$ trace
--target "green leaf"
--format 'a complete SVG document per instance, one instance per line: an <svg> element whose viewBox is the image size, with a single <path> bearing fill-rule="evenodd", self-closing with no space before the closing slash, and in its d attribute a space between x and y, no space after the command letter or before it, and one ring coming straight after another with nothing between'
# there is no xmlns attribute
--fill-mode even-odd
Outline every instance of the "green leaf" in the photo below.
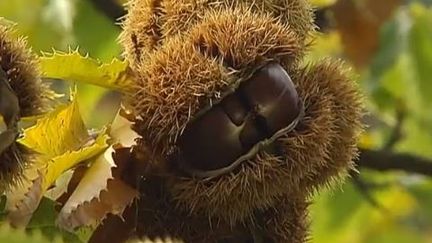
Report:
<svg viewBox="0 0 432 243"><path fill-rule="evenodd" d="M26 228L28 232L34 232L40 231L46 237L51 240L58 238L62 238L64 242L73 243L80 243L82 242L77 235L63 230L57 227L55 223L56 218L58 213L55 208L58 204L56 202L44 197L41 201L38 208L34 213L30 222Z"/></svg>
<svg viewBox="0 0 432 243"><path fill-rule="evenodd" d="M54 226L56 217L56 213L57 214L55 210L56 202L44 197L41 201L39 205L37 210L34 213L31 220L28 225L27 228L40 228L50 226Z"/></svg>
<svg viewBox="0 0 432 243"><path fill-rule="evenodd" d="M56 240L60 242L73 243L83 243L88 241L82 241L78 236L73 233L63 230L55 226L46 226L44 227L33 229L28 229L27 232L31 233L36 232L40 232L44 235L43 236L49 239L49 242L52 242ZM27 242L22 242L25 243Z"/></svg>
<svg viewBox="0 0 432 243"><path fill-rule="evenodd" d="M81 227L75 230L75 232L77 237L83 242L89 242L90 239L95 229L92 227Z"/></svg>
<svg viewBox="0 0 432 243"><path fill-rule="evenodd" d="M104 133L101 134L92 145L88 146L76 151L67 152L59 156L52 159L51 160L46 168L46 173L44 174L44 178L42 186L44 192L49 188L62 173L70 169L79 163L94 157L104 151L104 149L108 147L108 142L109 136Z"/></svg>
<svg viewBox="0 0 432 243"><path fill-rule="evenodd" d="M25 230L20 230L11 228L8 224L2 224L0 227L0 242L15 243L47 243L54 242L59 243L63 241L58 237L57 236L54 240L50 240L44 236L43 235L40 231L35 231L30 233L23 231Z"/></svg>
<svg viewBox="0 0 432 243"><path fill-rule="evenodd" d="M384 104L382 99L384 94L391 95L387 101L386 106L381 106L381 108L392 108L396 106L395 102L403 101L409 108L411 113L419 118L432 119L430 112L424 112L425 110L429 111L430 103L432 100L432 84L430 80L432 73L432 9L423 6L417 3L411 4L410 8L402 8L395 14L395 18L384 27L381 33L381 39L379 51L370 69L370 76L368 81L368 85L374 95L375 99L378 104Z"/></svg>
<svg viewBox="0 0 432 243"><path fill-rule="evenodd" d="M131 82L128 67L128 63L125 61L121 61L115 58L109 63L103 63L88 56L83 56L77 51L72 51L68 53L55 52L51 55L41 57L41 66L44 76L48 78L61 79L70 81L79 82L96 85L110 89L122 91L127 91L131 86Z"/></svg>

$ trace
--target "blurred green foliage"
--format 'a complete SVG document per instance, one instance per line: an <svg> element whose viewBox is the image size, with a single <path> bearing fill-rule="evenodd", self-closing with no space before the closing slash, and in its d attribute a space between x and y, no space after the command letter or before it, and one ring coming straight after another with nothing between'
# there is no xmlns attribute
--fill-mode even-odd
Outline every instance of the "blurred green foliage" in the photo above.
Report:
<svg viewBox="0 0 432 243"><path fill-rule="evenodd" d="M427 1L420 2L413 1L399 7L381 28L378 48L368 66L354 70L366 96L369 115L367 121L369 126L360 146L378 149L386 143L397 121L396 114L402 111L405 117L402 128L402 139L394 146L394 151L405 152L426 157L432 157L432 9ZM430 178L402 173L381 173L361 170L361 178L369 184L371 195L381 207L374 207L352 183L345 184L342 189L321 194L315 197L311 216L312 222L312 242L399 242L403 243L416 242L432 242L432 182ZM343 48L336 31L320 36L317 41L316 50L311 53L311 60L330 55L344 57Z"/></svg>
<svg viewBox="0 0 432 243"><path fill-rule="evenodd" d="M394 150L432 158L432 9L430 0L403 2L380 29L380 38L377 49L367 67L354 68L353 76L357 78L364 91L369 113L367 121L369 127L363 137L360 146L378 149L388 140L394 126L397 122L396 116L397 112L403 112L405 117L402 129L403 138L396 144ZM311 215L312 223L311 242L322 243L388 242L393 243L432 242L432 179L404 173L384 173L364 170L360 177L370 185L370 193L380 206L375 208L349 179L339 190L326 191L314 197ZM79 47L80 53L89 53L92 57L107 60L121 55L121 49L116 40L120 30L116 24L94 8L88 0L0 0L0 16L18 23L19 34L28 36L29 43L37 53L50 52L52 48L65 51ZM86 123L92 127L100 127L114 116L119 101L117 94L107 93L104 89L86 85L79 85L79 100ZM55 205L49 201L43 201L30 225L39 234L33 241L17 231L7 236L8 229L0 226L0 242L42 242L43 238L54 239L61 233L65 242L80 242L88 232L81 233L74 235L61 232L55 228L53 210ZM316 61L323 57L332 56L338 58L345 58L344 47L337 29L323 34L317 34L314 46L308 56L307 61ZM336 1L318 0L314 2L322 6ZM68 90L58 81L54 81L54 86L61 90ZM44 232L44 237L40 236L40 232Z"/></svg>

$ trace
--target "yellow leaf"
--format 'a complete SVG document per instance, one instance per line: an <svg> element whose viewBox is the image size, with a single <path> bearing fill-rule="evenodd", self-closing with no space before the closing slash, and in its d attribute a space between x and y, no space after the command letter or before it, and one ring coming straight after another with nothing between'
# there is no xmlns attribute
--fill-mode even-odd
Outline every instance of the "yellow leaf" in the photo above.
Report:
<svg viewBox="0 0 432 243"><path fill-rule="evenodd" d="M70 104L61 106L54 111L37 121L35 126L29 128L24 131L24 136L18 142L37 152L36 162L29 168L24 171L30 181L25 182L15 188L10 194L19 194L9 197L8 208L10 211L8 217L12 224L16 226L25 226L29 221L33 213L37 208L40 200L49 188L63 173L75 166L81 162L91 159L104 151L108 146L109 137L104 130L95 140L88 134L81 117L76 100L73 100Z"/></svg>
<svg viewBox="0 0 432 243"><path fill-rule="evenodd" d="M109 136L105 134L101 134L91 146L88 146L76 151L67 152L61 155L51 159L48 163L44 175L44 179L42 185L44 192L49 188L62 173L70 169L74 166L81 162L89 159L96 156L104 150L108 146L107 142L109 138Z"/></svg>
<svg viewBox="0 0 432 243"><path fill-rule="evenodd" d="M68 151L72 151L80 148L85 143L89 141L90 137L84 124L81 117L77 101L76 99L67 105L62 105L54 111L37 121L36 125L25 130L24 135L18 142L35 151L45 156L52 157L60 155Z"/></svg>
<svg viewBox="0 0 432 243"><path fill-rule="evenodd" d="M73 211L69 214L60 214L57 220L57 224L62 228L69 230L73 230L78 227L83 226L96 226L109 214L121 216L128 205L129 207L139 195L138 191L134 189L119 179L113 179L108 181L106 190L102 191L99 197L80 205Z"/></svg>
<svg viewBox="0 0 432 243"><path fill-rule="evenodd" d="M42 156L40 158L41 160L36 164L37 168L30 168L27 170L31 171L38 170L39 175L36 180L32 181L30 188L26 182L26 188L17 188L18 191L24 192L24 196L20 197L8 197L9 199L13 198L17 201L11 201L8 207L10 211L8 217L12 225L19 227L20 226L25 226L30 220L33 213L37 208L43 196L54 182L65 172L81 162L92 158L99 154L108 146L107 143L109 136L104 133L98 137L94 143L79 150L68 152L59 156L46 160L46 157ZM11 193L15 193L14 189Z"/></svg>
<svg viewBox="0 0 432 243"><path fill-rule="evenodd" d="M40 59L42 71L46 77L51 78L60 79L77 82L82 82L116 90L125 91L129 89L131 83L128 68L128 63L114 58L111 63L101 63L100 61L93 59L88 56L81 56L78 51L72 51L69 53L65 53L55 52L51 55L44 56Z"/></svg>
<svg viewBox="0 0 432 243"><path fill-rule="evenodd" d="M311 4L315 7L324 7L329 6L335 3L337 1L335 0L310 0Z"/></svg>

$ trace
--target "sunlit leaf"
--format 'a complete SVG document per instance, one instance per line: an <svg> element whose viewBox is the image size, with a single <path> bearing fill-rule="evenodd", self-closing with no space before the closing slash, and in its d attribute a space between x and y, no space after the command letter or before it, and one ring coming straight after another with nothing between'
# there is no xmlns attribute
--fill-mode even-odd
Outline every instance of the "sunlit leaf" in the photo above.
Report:
<svg viewBox="0 0 432 243"><path fill-rule="evenodd" d="M24 227L30 222L32 215L37 208L42 198L42 177L39 175L36 180L32 181L29 188L19 188L19 193L25 193L21 196L15 198L8 195L8 203L9 205L7 218L11 225L18 228Z"/></svg>
<svg viewBox="0 0 432 243"><path fill-rule="evenodd" d="M43 188L45 192L61 174L74 166L80 162L87 160L99 154L108 146L107 142L109 138L107 135L103 134L99 136L93 144L76 151L67 152L59 156L52 159L46 169L46 173L44 175L44 179Z"/></svg>
<svg viewBox="0 0 432 243"><path fill-rule="evenodd" d="M0 16L4 17L18 24L17 27L18 32L23 35L28 36L29 44L37 51L43 50L47 51L54 47L59 48L65 47L65 42L68 38L68 34L63 32L61 28L58 28L58 22L44 16L44 14L49 7L47 3L49 0L34 0L30 1L26 0L14 0L12 1L0 1Z"/></svg>
<svg viewBox="0 0 432 243"><path fill-rule="evenodd" d="M53 54L47 55L41 58L41 65L44 76L49 78L60 79L97 85L106 88L125 91L130 87L130 75L128 69L128 65L126 61L121 61L117 59L113 59L110 63L103 63L87 56L83 56L77 51L72 51L68 53L54 52Z"/></svg>
<svg viewBox="0 0 432 243"><path fill-rule="evenodd" d="M370 78L365 82L372 94L373 104L380 108L380 112L395 114L395 110L402 104L405 108L406 118L402 128L403 139L397 145L399 149L424 156L428 156L432 155L430 148L432 145L432 134L423 131L432 129L432 115L430 108L432 87L430 84L430 77L432 74L432 36L431 34L432 12L430 8L426 8L418 4L412 4L411 6L400 9L389 23L385 25L381 35L380 49L370 69Z"/></svg>
<svg viewBox="0 0 432 243"><path fill-rule="evenodd" d="M88 133L82 121L76 100L73 100L70 104L64 105L37 121L36 125L24 131L24 136L18 141L33 150L38 152L35 163L24 171L27 180L8 194L17 194L8 196L8 207L10 212L8 217L12 224L18 226L25 226L29 221L33 213L37 208L41 199L45 193L63 173L81 162L89 159L99 154L108 146L107 141L109 137L103 132L94 140Z"/></svg>
<svg viewBox="0 0 432 243"><path fill-rule="evenodd" d="M66 152L75 150L79 148L84 144L90 141L90 137L84 124L81 118L77 100L75 98L70 104L62 105L52 112L37 121L36 125L24 131L24 136L19 141L20 143L44 156L52 157L61 155Z"/></svg>
<svg viewBox="0 0 432 243"><path fill-rule="evenodd" d="M69 184L73 176L74 171L70 170L68 170L59 177L55 182L55 183L52 188L51 188L45 193L45 197L46 197L54 201L55 201L64 194L67 193L68 187Z"/></svg>
<svg viewBox="0 0 432 243"><path fill-rule="evenodd" d="M313 37L313 41L314 45L311 46L312 50L306 57L305 63L315 62L323 59L330 56L338 56L342 54L343 50L340 33L336 31L331 31L325 34L321 33L316 33Z"/></svg>

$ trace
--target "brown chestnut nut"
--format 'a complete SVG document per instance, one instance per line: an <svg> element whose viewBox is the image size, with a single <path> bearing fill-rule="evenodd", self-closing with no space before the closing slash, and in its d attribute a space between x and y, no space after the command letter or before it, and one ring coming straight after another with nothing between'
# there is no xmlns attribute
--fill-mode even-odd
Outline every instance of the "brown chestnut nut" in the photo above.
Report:
<svg viewBox="0 0 432 243"><path fill-rule="evenodd" d="M241 83L235 92L227 96L219 103L189 123L179 139L178 146L180 150L180 162L187 172L195 176L204 177L216 176L230 171L241 162L255 154L260 143L267 140L274 140L281 130L285 133L294 128L302 113L303 108L293 82L286 71L277 63L269 63L253 74L251 78Z"/></svg>

